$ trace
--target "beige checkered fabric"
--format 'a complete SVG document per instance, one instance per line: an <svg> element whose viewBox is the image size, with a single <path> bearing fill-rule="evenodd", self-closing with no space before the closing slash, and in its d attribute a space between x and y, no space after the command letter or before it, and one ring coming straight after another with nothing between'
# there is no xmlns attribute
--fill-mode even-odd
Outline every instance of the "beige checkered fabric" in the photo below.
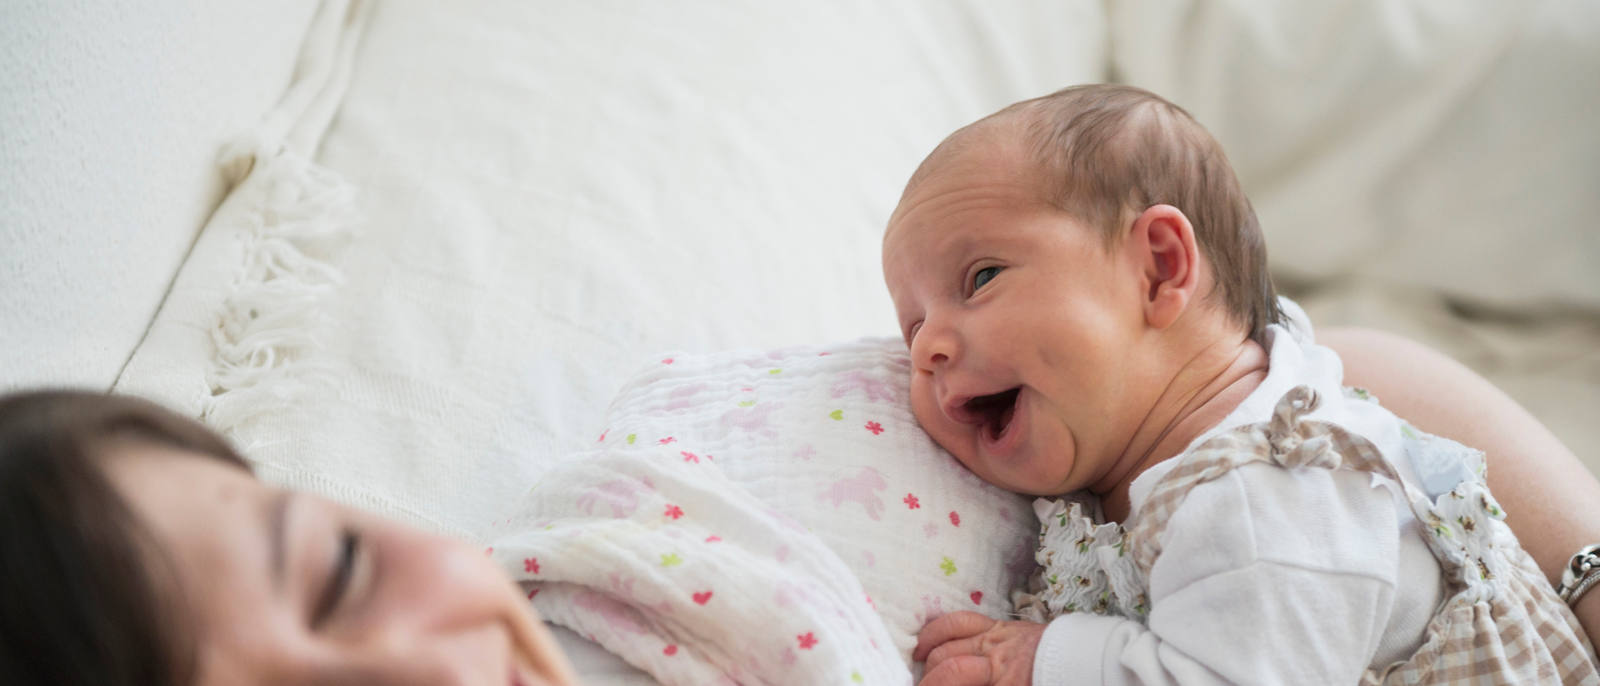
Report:
<svg viewBox="0 0 1600 686"><path fill-rule="evenodd" d="M1504 515L1481 481L1466 481L1434 501L1400 477L1372 443L1333 424L1302 418L1320 403L1315 390L1300 385L1281 398L1269 422L1245 426L1204 442L1160 481L1128 527L1129 548L1146 579L1159 554L1161 532L1190 490L1239 466L1260 461L1291 468L1347 468L1381 474L1401 484L1417 518L1429 528L1428 544L1441 564L1450 592L1429 625L1424 642L1409 659L1363 675L1361 684L1573 684L1600 686L1594 652L1575 616L1558 597L1504 523Z"/></svg>

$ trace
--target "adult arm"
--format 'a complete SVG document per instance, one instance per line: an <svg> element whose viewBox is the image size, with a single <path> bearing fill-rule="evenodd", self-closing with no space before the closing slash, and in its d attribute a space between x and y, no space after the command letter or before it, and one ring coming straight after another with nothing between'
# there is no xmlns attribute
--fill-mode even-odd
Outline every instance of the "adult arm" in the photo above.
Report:
<svg viewBox="0 0 1600 686"><path fill-rule="evenodd" d="M1383 405L1424 431L1450 438L1486 452L1489 464L1488 479L1491 490L1507 512L1507 522L1555 587L1570 556L1583 546L1600 540L1600 482L1549 430L1511 398L1471 370L1443 354L1409 339L1381 331L1355 328L1330 328L1317 331L1317 342L1332 348L1343 358L1346 384L1366 388L1378 396ZM1575 610L1592 643L1600 646L1600 591L1591 591L1582 598Z"/></svg>

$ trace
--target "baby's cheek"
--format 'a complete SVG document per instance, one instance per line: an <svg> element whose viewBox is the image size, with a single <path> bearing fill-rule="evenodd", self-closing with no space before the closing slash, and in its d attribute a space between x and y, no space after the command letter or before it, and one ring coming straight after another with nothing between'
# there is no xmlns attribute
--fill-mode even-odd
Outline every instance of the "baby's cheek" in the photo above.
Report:
<svg viewBox="0 0 1600 686"><path fill-rule="evenodd" d="M921 426L938 440L937 430L943 417L941 412L933 395L931 384L926 381L924 375L914 374L912 379L910 392L913 415Z"/></svg>

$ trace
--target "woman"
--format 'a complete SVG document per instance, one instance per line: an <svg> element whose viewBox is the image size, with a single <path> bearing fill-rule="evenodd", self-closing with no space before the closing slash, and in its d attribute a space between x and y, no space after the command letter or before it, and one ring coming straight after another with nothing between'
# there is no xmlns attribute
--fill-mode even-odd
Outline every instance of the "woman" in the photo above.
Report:
<svg viewBox="0 0 1600 686"><path fill-rule="evenodd" d="M409 529L318 498L277 490L254 479L245 463L223 440L199 424L135 398L46 391L0 399L0 577L7 582L0 603L0 683L12 685L323 684L511 685L574 684L571 671L523 596L481 552L464 544Z"/></svg>
<svg viewBox="0 0 1600 686"><path fill-rule="evenodd" d="M240 457L210 430L140 400L57 391L0 398L0 579L0 684L506 684L513 686L575 683L570 669L520 593L482 554L460 543L414 531L314 497L288 493L254 480ZM1580 545L1600 540L1600 485L1547 431L1508 398L1460 365L1420 345L1378 332L1332 329L1321 336L1346 358L1348 383L1367 387L1421 428L1485 448L1491 456L1491 482L1524 544L1553 578ZM1600 630L1599 591L1584 598L1577 608L1592 640Z"/></svg>

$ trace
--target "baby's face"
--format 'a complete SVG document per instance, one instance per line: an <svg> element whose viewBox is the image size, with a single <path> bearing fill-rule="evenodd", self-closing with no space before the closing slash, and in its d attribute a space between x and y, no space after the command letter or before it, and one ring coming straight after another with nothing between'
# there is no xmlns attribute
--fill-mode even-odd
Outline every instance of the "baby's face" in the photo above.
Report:
<svg viewBox="0 0 1600 686"><path fill-rule="evenodd" d="M1107 251L1099 233L1041 200L1036 171L1017 146L1002 143L960 152L903 197L884 236L884 273L913 362L912 395L914 414L930 435L981 478L1013 491L1038 495L1056 494L1093 485L1127 444L1125 411L1118 408L1127 350L1141 323L1138 288L1128 286L1114 254Z"/></svg>

